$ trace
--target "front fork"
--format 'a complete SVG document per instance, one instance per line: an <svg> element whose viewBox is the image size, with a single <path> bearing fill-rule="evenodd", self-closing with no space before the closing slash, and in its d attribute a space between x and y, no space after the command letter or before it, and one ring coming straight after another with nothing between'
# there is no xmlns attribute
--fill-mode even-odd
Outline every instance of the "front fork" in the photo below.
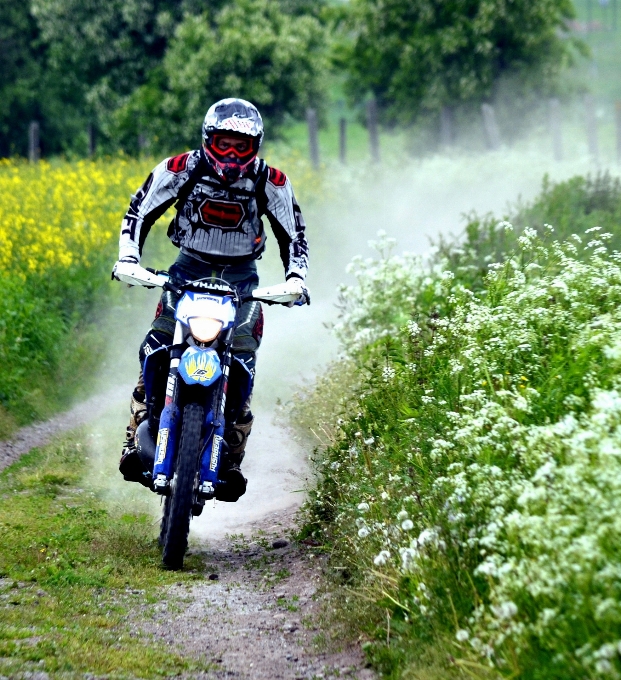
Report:
<svg viewBox="0 0 621 680"><path fill-rule="evenodd" d="M155 492L164 495L168 495L172 474L174 459L178 443L180 418L181 414L178 406L179 380L178 368L182 354L183 326L178 322L175 329L164 407L160 417L160 427L158 432L153 473L153 488ZM229 376L232 359L231 344L234 329L230 328L224 340L225 348L221 360L222 376L218 383L213 401L213 409L209 411L205 425L211 429L211 436L206 437L201 458L199 496L205 500L213 497L218 480L225 426L225 410Z"/></svg>
<svg viewBox="0 0 621 680"><path fill-rule="evenodd" d="M225 428L225 410L230 370L232 359L231 346L234 328L230 328L224 340L225 350L220 358L221 364L222 376L217 386L213 401L213 409L210 413L206 424L212 428L212 435L206 438L201 460L199 495L202 499L208 500L214 496L215 488L218 483L218 475L222 454L222 446Z"/></svg>
<svg viewBox="0 0 621 680"><path fill-rule="evenodd" d="M173 339L173 348L171 352L170 366L166 389L165 402L160 418L160 425L157 438L153 474L153 488L156 493L167 495L173 468L174 457L177 446L180 412L178 405L179 378L178 369L182 354L181 345L183 338L183 332L182 325L177 322Z"/></svg>

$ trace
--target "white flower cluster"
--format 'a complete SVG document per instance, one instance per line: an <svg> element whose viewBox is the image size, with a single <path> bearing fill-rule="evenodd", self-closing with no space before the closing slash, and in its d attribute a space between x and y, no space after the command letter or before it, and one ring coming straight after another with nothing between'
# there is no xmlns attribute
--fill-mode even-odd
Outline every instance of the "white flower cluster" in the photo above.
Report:
<svg viewBox="0 0 621 680"><path fill-rule="evenodd" d="M451 318L435 320L429 341L415 358L417 369L392 373L384 368L383 378L400 390L400 381L417 380L438 357L445 356L446 376L460 383L460 394L451 405L432 388L419 395L416 408L427 414L443 412L446 424L426 444L425 458L412 442L418 466L436 477L420 506L438 508L430 522L412 511L412 502L396 514L395 503L414 492L395 474L376 496L371 522L368 502L358 505L357 534L373 547L373 567L397 570L421 583L413 601L422 616L434 615L434 579L459 553L471 569L464 581L480 590L470 617L459 621L454 634L459 647L499 668L509 668L532 645L551 651L560 677L621 677L621 309L621 254L607 254L605 234L589 244L591 255L587 262L575 258L576 245L553 243L545 253L533 229L525 229L517 240L523 251L539 261L524 265L515 258L488 270L489 297L456 293ZM397 318L413 292L451 284L451 276L428 276L421 268L394 258L358 267L362 299L342 326L359 334L350 346L379 336L380 330L405 331L416 348L422 333L417 323ZM416 432L418 415L402 420ZM366 322L373 331L363 339L360 334ZM531 377L546 374L534 389Z"/></svg>

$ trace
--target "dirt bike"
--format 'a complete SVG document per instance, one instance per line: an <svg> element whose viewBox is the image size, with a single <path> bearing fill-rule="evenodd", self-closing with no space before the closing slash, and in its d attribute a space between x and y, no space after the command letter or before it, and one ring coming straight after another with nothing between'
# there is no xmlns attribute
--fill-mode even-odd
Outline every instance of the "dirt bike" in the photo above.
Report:
<svg viewBox="0 0 621 680"><path fill-rule="evenodd" d="M207 499L236 500L236 490L218 473L226 468L227 444L225 440L225 428L236 420L252 389L252 376L244 363L232 355L232 344L240 309L245 302L253 300L274 304L290 305L301 298L298 292L292 292L288 282L271 287L261 288L243 296L223 279L207 278L180 284L171 280L166 273L144 268L134 263L118 263L116 278L131 285L164 288L179 298L175 312L176 324L172 345L159 348L146 357L143 368L148 416L139 426L136 433L137 452L146 470L151 471L150 486L153 491L164 498L164 506L160 535L164 565L171 569L181 569L187 547L191 517L200 515Z"/></svg>

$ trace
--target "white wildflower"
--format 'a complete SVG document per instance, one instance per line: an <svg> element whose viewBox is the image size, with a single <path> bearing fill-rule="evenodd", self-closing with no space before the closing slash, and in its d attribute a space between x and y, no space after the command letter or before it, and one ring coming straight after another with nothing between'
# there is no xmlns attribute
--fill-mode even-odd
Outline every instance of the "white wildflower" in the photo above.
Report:
<svg viewBox="0 0 621 680"><path fill-rule="evenodd" d="M463 629L459 629L456 633L456 639L460 642L464 642L468 640L469 638L469 633L467 630Z"/></svg>
<svg viewBox="0 0 621 680"><path fill-rule="evenodd" d="M370 508L369 504L366 502L362 502L358 504L357 509L362 513L368 512Z"/></svg>
<svg viewBox="0 0 621 680"><path fill-rule="evenodd" d="M390 553L386 550L382 550L374 559L374 564L377 566L383 566L386 564L390 557Z"/></svg>
<svg viewBox="0 0 621 680"><path fill-rule="evenodd" d="M385 366L382 371L382 375L383 379L385 382L389 382L393 380L394 379L396 375L396 371L393 367L389 366Z"/></svg>
<svg viewBox="0 0 621 680"><path fill-rule="evenodd" d="M360 538L364 538L368 537L370 533L370 529L366 526L362 526L358 531L358 535Z"/></svg>
<svg viewBox="0 0 621 680"><path fill-rule="evenodd" d="M402 570L405 572L412 571L416 566L417 561L419 557L418 551L414 548L400 548L399 552L402 562Z"/></svg>
<svg viewBox="0 0 621 680"><path fill-rule="evenodd" d="M414 527L413 521L409 519L405 519L401 524L401 528L405 531L409 531L413 529Z"/></svg>
<svg viewBox="0 0 621 680"><path fill-rule="evenodd" d="M507 620L513 618L517 614L518 610L517 606L511 601L507 601L497 605L492 605L491 608L494 614L498 619L503 620Z"/></svg>
<svg viewBox="0 0 621 680"><path fill-rule="evenodd" d="M419 334L421 330L420 327L415 321L412 320L407 323L407 330L411 337L415 337Z"/></svg>
<svg viewBox="0 0 621 680"><path fill-rule="evenodd" d="M409 516L408 512L404 509L402 509L397 515L397 519L398 521L402 521L408 518Z"/></svg>

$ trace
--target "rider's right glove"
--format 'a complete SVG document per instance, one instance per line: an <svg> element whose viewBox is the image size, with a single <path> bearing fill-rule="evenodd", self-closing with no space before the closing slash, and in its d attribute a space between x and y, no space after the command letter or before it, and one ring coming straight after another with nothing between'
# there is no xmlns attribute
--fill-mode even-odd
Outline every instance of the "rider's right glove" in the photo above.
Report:
<svg viewBox="0 0 621 680"><path fill-rule="evenodd" d="M306 304L310 305L311 301L310 297L310 293L303 280L297 276L294 275L289 277L287 281L290 285L291 292L299 294L301 296L297 301L288 303L287 306L291 307L295 305L300 306Z"/></svg>
<svg viewBox="0 0 621 680"><path fill-rule="evenodd" d="M115 264L111 273L111 280L119 280L116 275L117 267L119 263L129 263L138 264L138 259L133 256L124 256L118 260Z"/></svg>

